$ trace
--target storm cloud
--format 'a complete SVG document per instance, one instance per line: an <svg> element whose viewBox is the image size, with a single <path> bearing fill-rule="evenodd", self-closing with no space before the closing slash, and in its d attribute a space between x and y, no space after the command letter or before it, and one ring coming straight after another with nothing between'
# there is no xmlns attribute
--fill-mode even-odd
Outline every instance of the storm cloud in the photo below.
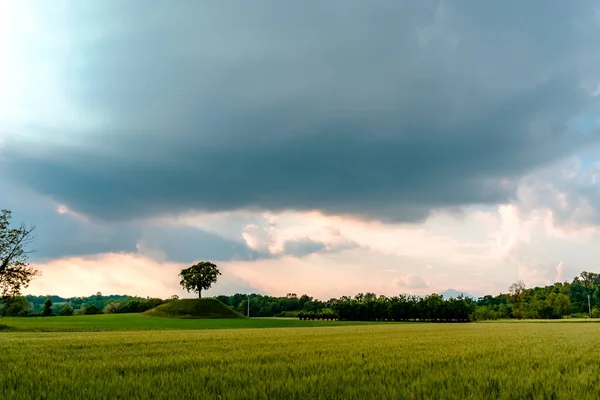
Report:
<svg viewBox="0 0 600 400"><path fill-rule="evenodd" d="M89 117L91 122L48 127L19 125L3 132L0 167L4 177L50 197L87 216L113 221L193 211L262 210L320 210L328 214L348 214L384 220L420 221L436 209L507 202L515 197L518 178L529 172L599 141L597 129L582 128L577 119L595 112L600 32L591 2L536 1L522 2L422 1L388 2L334 1L303 3L268 1L250 2L153 4L152 8L139 1L97 3L72 2L59 13L51 13L44 25L62 39L49 43L62 97L75 113Z"/></svg>
<svg viewBox="0 0 600 400"><path fill-rule="evenodd" d="M243 260L250 261L265 257L247 246L241 236L228 238L206 230L178 225L166 225L161 221L147 220L125 221L103 221L95 219L87 219L74 213L66 207L41 196L30 190L21 189L17 186L0 180L0 203L3 208L13 209L13 222L31 224L35 225L35 244L30 258L35 262L42 262L63 257L74 257L105 253L130 253L148 256L155 259L184 263L195 262L200 257L217 261Z"/></svg>

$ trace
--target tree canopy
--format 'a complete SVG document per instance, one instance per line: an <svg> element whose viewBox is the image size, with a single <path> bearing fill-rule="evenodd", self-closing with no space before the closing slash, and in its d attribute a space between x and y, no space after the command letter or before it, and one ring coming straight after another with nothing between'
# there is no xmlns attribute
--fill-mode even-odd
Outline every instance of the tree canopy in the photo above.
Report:
<svg viewBox="0 0 600 400"><path fill-rule="evenodd" d="M192 291L198 294L200 299L202 290L208 290L211 286L211 285L217 281L217 277L221 274L217 266L210 262L202 261L186 269L182 269L179 275L181 279L180 283L183 288L189 292Z"/></svg>
<svg viewBox="0 0 600 400"><path fill-rule="evenodd" d="M11 227L11 211L5 209L0 211L0 295L3 297L10 297L19 294L21 289L27 287L34 276L38 275L38 271L30 267L28 261L28 254L32 252L26 248L35 240L32 234L34 227L28 227L22 224L17 227Z"/></svg>

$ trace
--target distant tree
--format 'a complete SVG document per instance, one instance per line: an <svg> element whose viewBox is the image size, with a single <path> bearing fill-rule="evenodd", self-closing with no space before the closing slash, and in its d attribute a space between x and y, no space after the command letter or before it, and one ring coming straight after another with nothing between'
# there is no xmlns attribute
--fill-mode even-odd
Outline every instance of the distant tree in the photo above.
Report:
<svg viewBox="0 0 600 400"><path fill-rule="evenodd" d="M52 314L52 307L53 303L49 296L47 298L44 303L44 307L42 313L43 316L51 316Z"/></svg>
<svg viewBox="0 0 600 400"><path fill-rule="evenodd" d="M600 274L595 273L591 272L584 271L580 274L582 285L587 288L593 287L591 286L600 284Z"/></svg>
<svg viewBox="0 0 600 400"><path fill-rule="evenodd" d="M200 299L202 290L208 290L211 286L211 285L217 281L217 277L221 274L217 266L211 262L202 261L186 269L182 269L179 275L181 279L180 283L183 288L189 292L192 291L198 294Z"/></svg>
<svg viewBox="0 0 600 400"><path fill-rule="evenodd" d="M560 318L564 315L569 314L571 307L571 303L570 298L566 295L559 293L550 293L546 299L546 303L548 307L551 311L551 318Z"/></svg>
<svg viewBox="0 0 600 400"><path fill-rule="evenodd" d="M10 228L11 211L5 209L0 211L0 295L3 297L10 297L19 294L21 289L27 287L34 276L38 275L39 272L29 266L28 261L28 255L32 252L27 250L27 246L31 244L34 240L32 233L35 227L28 227L23 224L15 228Z"/></svg>
<svg viewBox="0 0 600 400"><path fill-rule="evenodd" d="M91 305L82 306L82 308L80 310L80 314L89 315L99 314L101 313L99 307L94 304L89 304Z"/></svg>
<svg viewBox="0 0 600 400"><path fill-rule="evenodd" d="M71 306L67 305L65 305L60 309L59 314L62 316L69 316L73 315L74 310L73 309Z"/></svg>
<svg viewBox="0 0 600 400"><path fill-rule="evenodd" d="M514 313L517 318L523 318L524 314L524 306L526 291L526 286L524 280L520 280L510 285L509 290L510 295L510 299L514 307Z"/></svg>
<svg viewBox="0 0 600 400"><path fill-rule="evenodd" d="M107 314L114 313L118 313L121 304L117 301L111 301L106 303L104 308L103 309L103 313Z"/></svg>
<svg viewBox="0 0 600 400"><path fill-rule="evenodd" d="M13 317L18 316L30 316L30 304L25 297L21 296L14 296L12 297L8 297L3 299L2 304L0 308L0 315L3 316Z"/></svg>
<svg viewBox="0 0 600 400"><path fill-rule="evenodd" d="M171 296L170 299L171 300L178 300L179 298L180 297L176 294L175 294Z"/></svg>

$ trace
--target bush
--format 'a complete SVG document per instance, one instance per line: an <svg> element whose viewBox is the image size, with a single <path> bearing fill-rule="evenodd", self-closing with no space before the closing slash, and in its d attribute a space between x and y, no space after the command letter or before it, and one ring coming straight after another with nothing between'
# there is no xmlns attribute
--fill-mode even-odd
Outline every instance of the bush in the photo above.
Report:
<svg viewBox="0 0 600 400"><path fill-rule="evenodd" d="M317 319L317 315L315 312L309 311L300 311L298 314L298 318L301 320L315 320L316 317Z"/></svg>
<svg viewBox="0 0 600 400"><path fill-rule="evenodd" d="M491 320L495 320L499 319L499 316L497 312L490 308L486 306L477 306L474 311L472 317L473 320L478 321Z"/></svg>
<svg viewBox="0 0 600 400"><path fill-rule="evenodd" d="M277 315L277 317L288 318L294 318L298 317L300 312L298 311L283 311Z"/></svg>
<svg viewBox="0 0 600 400"><path fill-rule="evenodd" d="M9 317L13 316L30 316L30 305L26 298L22 296L14 296L16 297L7 298L2 301L2 306L0 310L0 315Z"/></svg>
<svg viewBox="0 0 600 400"><path fill-rule="evenodd" d="M18 312L16 316L19 317L28 317L32 316L31 312L28 310L22 310Z"/></svg>
<svg viewBox="0 0 600 400"><path fill-rule="evenodd" d="M80 308L79 314L88 315L102 314L99 308L94 304L92 304L87 306L82 306L82 308Z"/></svg>
<svg viewBox="0 0 600 400"><path fill-rule="evenodd" d="M589 316L589 314L585 313L573 313L568 316L571 318L588 318Z"/></svg>
<svg viewBox="0 0 600 400"><path fill-rule="evenodd" d="M74 311L75 310L71 307L72 306L66 305L62 307L59 312L59 315L64 316L69 316L73 315Z"/></svg>
<svg viewBox="0 0 600 400"><path fill-rule="evenodd" d="M107 304L106 304L103 310L103 313L107 314L112 313L117 313L119 312L120 304L119 302L111 302Z"/></svg>
<svg viewBox="0 0 600 400"><path fill-rule="evenodd" d="M338 319L338 317L336 313L333 310L326 308L320 312L320 318L324 320L334 320Z"/></svg>

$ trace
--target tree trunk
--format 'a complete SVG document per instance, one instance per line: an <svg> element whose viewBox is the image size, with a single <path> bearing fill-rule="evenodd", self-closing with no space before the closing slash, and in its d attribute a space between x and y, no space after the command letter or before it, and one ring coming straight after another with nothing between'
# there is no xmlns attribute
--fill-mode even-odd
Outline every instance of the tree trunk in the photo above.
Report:
<svg viewBox="0 0 600 400"><path fill-rule="evenodd" d="M201 298L201 288L198 293L199 294L199 298Z"/></svg>

